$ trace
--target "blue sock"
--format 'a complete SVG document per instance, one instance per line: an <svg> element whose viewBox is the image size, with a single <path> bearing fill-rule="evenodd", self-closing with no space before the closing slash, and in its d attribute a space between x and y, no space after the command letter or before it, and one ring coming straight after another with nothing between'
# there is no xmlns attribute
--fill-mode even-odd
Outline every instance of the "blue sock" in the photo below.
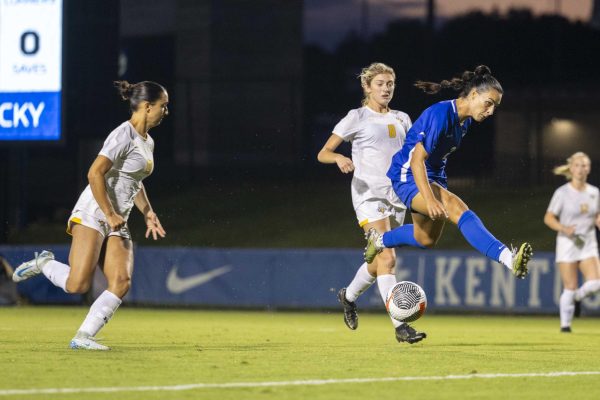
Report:
<svg viewBox="0 0 600 400"><path fill-rule="evenodd" d="M404 246L411 246L420 248L424 249L425 247L416 241L414 237L414 229L413 224L408 224L396 228L383 234L382 242L386 248L390 248Z"/></svg>
<svg viewBox="0 0 600 400"><path fill-rule="evenodd" d="M494 260L499 262L499 257L502 251L506 246L495 238L485 227L477 215L473 211L469 210L462 214L458 222L458 227L465 238L471 245L481 253Z"/></svg>

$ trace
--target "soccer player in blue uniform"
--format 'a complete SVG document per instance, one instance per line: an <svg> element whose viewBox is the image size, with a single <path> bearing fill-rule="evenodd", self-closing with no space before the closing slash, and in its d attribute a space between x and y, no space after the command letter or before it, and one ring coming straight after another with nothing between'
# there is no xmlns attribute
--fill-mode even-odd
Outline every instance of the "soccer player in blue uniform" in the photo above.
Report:
<svg viewBox="0 0 600 400"><path fill-rule="evenodd" d="M426 109L414 123L401 150L395 154L387 174L391 180L395 191L404 204L411 209L413 224L401 226L382 235L373 229L368 232L364 259L369 263L382 249L408 245L423 248L433 247L439 238L447 219L456 224L467 241L481 253L509 268L517 278L525 278L528 272L527 264L532 255L532 246L526 242L511 250L492 235L485 227L477 215L457 196L447 190L447 178L445 170L448 156L457 149L473 121L480 122L491 116L500 104L503 93L503 89L488 67L481 64L472 71L466 71L459 77L437 83L419 81L414 85L430 94L439 92L443 87L461 91L458 98L437 103Z"/></svg>

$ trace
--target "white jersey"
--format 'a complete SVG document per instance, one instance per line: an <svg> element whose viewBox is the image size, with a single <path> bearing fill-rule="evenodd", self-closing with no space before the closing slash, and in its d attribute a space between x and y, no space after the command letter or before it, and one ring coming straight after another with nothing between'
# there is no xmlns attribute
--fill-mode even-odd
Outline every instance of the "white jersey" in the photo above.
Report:
<svg viewBox="0 0 600 400"><path fill-rule="evenodd" d="M580 191L574 188L571 184L567 183L558 188L554 193L547 210L556 216L561 224L565 226L575 226L575 236L571 238L562 233L557 233L556 252L556 262L576 262L591 257L598 257L598 251L595 224L596 217L600 211L600 191L597 187L587 184L584 190Z"/></svg>
<svg viewBox="0 0 600 400"><path fill-rule="evenodd" d="M135 129L130 122L126 121L111 132L105 141L99 154L111 160L113 164L110 170L106 173L105 178L107 193L115 212L127 220L130 212L134 205L134 199L141 188L143 179L152 173L154 166L153 154L154 140L148 135L145 140ZM105 221L106 217L93 196L90 185L88 185L81 194L73 210L73 214L80 212Z"/></svg>
<svg viewBox="0 0 600 400"><path fill-rule="evenodd" d="M386 175L391 163L393 155L402 148L408 131L412 125L410 118L406 113L400 111L392 110L384 114L376 112L366 106L352 110L333 128L333 133L352 144L352 160L355 167L352 183L352 196L354 208L357 209L360 204L366 201L376 199L384 199L397 207L406 208L394 193L390 180Z"/></svg>

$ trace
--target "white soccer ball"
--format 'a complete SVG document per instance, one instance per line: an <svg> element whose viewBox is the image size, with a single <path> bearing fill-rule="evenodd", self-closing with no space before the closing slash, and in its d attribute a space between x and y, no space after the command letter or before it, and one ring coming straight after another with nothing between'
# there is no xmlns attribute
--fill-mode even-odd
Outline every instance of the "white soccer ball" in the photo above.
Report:
<svg viewBox="0 0 600 400"><path fill-rule="evenodd" d="M391 317L402 322L411 322L420 318L425 312L427 305L426 295L423 289L416 283L408 281L402 281L395 284L389 291L386 297L386 308Z"/></svg>

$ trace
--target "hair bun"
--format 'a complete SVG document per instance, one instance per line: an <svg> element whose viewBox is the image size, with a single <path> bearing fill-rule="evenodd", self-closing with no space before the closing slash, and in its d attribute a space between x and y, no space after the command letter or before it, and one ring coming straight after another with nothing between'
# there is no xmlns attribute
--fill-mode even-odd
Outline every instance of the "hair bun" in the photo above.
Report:
<svg viewBox="0 0 600 400"><path fill-rule="evenodd" d="M491 71L489 67L485 65L480 65L476 67L474 71L475 75L479 76L486 75L491 75Z"/></svg>
<svg viewBox="0 0 600 400"><path fill-rule="evenodd" d="M114 86L118 89L119 93L123 100L127 100L131 97L133 90L133 85L128 82L124 80L122 81L114 81Z"/></svg>

